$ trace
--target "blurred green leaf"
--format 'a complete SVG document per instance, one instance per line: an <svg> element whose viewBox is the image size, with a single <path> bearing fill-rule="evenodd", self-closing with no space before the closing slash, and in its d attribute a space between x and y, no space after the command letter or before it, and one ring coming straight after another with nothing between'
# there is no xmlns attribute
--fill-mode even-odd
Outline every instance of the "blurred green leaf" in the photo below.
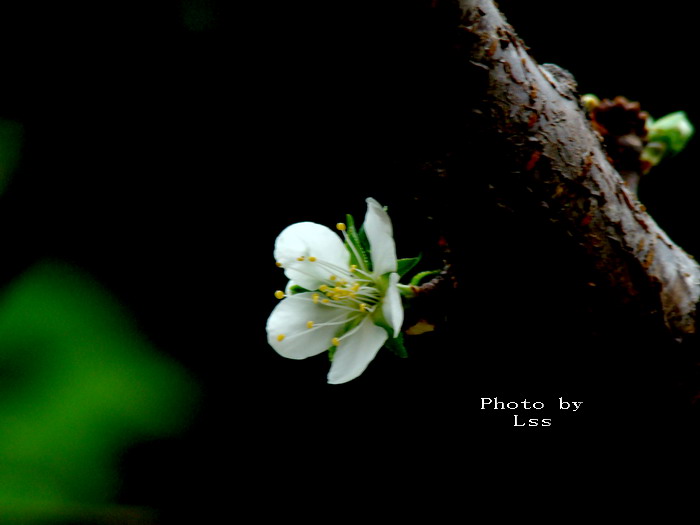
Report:
<svg viewBox="0 0 700 525"><path fill-rule="evenodd" d="M161 437L183 428L196 400L196 388L183 369L151 347L135 329L124 311L98 284L77 270L62 264L44 263L30 270L9 286L0 299L0 515L32 509L37 513L68 506L108 503L118 483L114 467L120 451L138 439Z"/></svg>

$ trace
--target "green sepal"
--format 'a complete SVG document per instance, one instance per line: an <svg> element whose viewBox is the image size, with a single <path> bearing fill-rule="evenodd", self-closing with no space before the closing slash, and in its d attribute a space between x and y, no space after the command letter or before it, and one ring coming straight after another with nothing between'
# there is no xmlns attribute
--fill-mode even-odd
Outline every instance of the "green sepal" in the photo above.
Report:
<svg viewBox="0 0 700 525"><path fill-rule="evenodd" d="M439 275L443 270L433 270L431 271L427 271L421 272L417 274L411 279L410 284L412 286L419 286L423 280L424 280L428 277L433 277L431 276Z"/></svg>
<svg viewBox="0 0 700 525"><path fill-rule="evenodd" d="M328 357L330 362L332 362L334 357L334 355L337 349L337 346L331 346L328 350Z"/></svg>
<svg viewBox="0 0 700 525"><path fill-rule="evenodd" d="M348 246L350 254L351 264L354 264L361 268L364 268L371 272L372 266L370 256L369 244L362 228L358 234L352 215L348 214L346 216L346 232L348 241L353 247ZM359 256L362 260L357 260Z"/></svg>
<svg viewBox="0 0 700 525"><path fill-rule="evenodd" d="M403 333L399 333L399 336L395 338L391 337L385 342L384 346L395 354L399 357L403 358L407 358L408 354L404 344L404 338Z"/></svg>
<svg viewBox="0 0 700 525"><path fill-rule="evenodd" d="M406 258L397 260L397 272L401 278L414 268L420 261L423 255L421 254L414 258Z"/></svg>
<svg viewBox="0 0 700 525"><path fill-rule="evenodd" d="M312 290L308 290L298 285L294 285L290 287L289 292L290 295L294 295L300 293L309 292Z"/></svg>
<svg viewBox="0 0 700 525"><path fill-rule="evenodd" d="M403 333L400 331L398 336L394 338L394 328L389 325L381 313L381 311L379 311L380 316L375 314L373 320L374 324L384 329L387 333L388 337L383 346L384 347L390 350L397 355L404 358L409 356L403 343Z"/></svg>
<svg viewBox="0 0 700 525"><path fill-rule="evenodd" d="M358 237L362 246L367 254L371 254L371 247L367 236L365 231L364 224L360 228L358 232ZM368 261L371 266L371 258L368 257Z"/></svg>

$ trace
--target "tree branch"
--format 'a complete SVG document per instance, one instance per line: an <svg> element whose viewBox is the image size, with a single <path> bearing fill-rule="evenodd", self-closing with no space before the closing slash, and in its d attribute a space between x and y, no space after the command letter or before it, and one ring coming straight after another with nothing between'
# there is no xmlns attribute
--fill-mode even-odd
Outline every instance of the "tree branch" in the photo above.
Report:
<svg viewBox="0 0 700 525"><path fill-rule="evenodd" d="M461 62L466 68L480 102L466 117L467 133L476 148L487 143L490 151L499 150L508 158L506 177L494 177L489 183L497 193L509 196L508 205L516 211L538 205L543 219L558 226L562 241L579 247L596 273L596 286L607 288L618 301L651 322L661 324L674 339L681 340L695 331L696 305L700 297L700 266L668 237L650 216L609 161L604 148L582 109L573 78L565 71L553 65L538 65L491 0L460 0L461 20L455 46Z"/></svg>

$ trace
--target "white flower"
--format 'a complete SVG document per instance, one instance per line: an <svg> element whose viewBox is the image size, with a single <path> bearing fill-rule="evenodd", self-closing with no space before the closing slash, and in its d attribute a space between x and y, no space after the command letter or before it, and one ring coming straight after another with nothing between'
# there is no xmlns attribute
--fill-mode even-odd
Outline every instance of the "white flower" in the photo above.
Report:
<svg viewBox="0 0 700 525"><path fill-rule="evenodd" d="M284 299L274 308L267 322L268 343L282 356L293 359L304 359L334 348L328 382L334 384L344 383L358 377L366 368L389 337L398 337L404 314L398 286L397 260L392 225L388 215L375 199L368 198L364 229L369 245L369 261L360 245L348 238L345 224L338 224L338 229L342 231L347 243L329 228L312 222L296 223L283 230L276 240L274 254L277 264L283 268L290 281L285 294L277 291L277 297ZM308 291L290 295L295 285Z"/></svg>

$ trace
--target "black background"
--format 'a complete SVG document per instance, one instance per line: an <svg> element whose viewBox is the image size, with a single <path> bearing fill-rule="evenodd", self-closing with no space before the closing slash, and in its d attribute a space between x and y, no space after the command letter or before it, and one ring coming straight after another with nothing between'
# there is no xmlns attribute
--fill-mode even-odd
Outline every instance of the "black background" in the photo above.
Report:
<svg viewBox="0 0 700 525"><path fill-rule="evenodd" d="M0 47L3 59L0 116L21 121L27 130L22 163L0 206L5 241L3 278L6 283L37 259L50 256L70 261L93 274L130 309L140 329L158 348L187 367L202 387L203 400L191 428L183 436L133 447L122 460L120 503L151 506L173 515L184 511L230 515L258 496L278 503L255 508L262 515L281 510L288 515L306 515L325 501L355 501L346 494L362 492L362 501L377 499L444 510L458 501L468 481L533 467L533 462L564 458L569 468L581 468L589 458L605 458L635 469L639 442L672 434L682 447L688 430L685 413L658 400L665 381L647 372L655 358L644 354L646 375L608 363L608 356L631 348L589 348L576 337L576 323L558 308L561 290L544 280L567 272L555 262L534 260L532 267L545 267L513 297L507 292L512 251L501 248L502 223L479 222L486 248L478 254L480 271L459 322L446 333L425 335L406 361L383 351L359 379L340 387L325 384L328 362L323 356L299 362L282 359L265 343L265 322L285 281L271 258L274 239L284 226L304 219L332 226L348 212L362 218L366 196L404 213L402 167L429 155L449 132L449 108L459 102L460 86L444 89L450 79L439 56L439 26L422 2L259 4L241 6L213 1L200 3L212 17L201 32L184 27L180 2L143 2L3 5L0 15ZM581 92L637 99L654 117L682 109L700 123L692 72L696 47L687 6L675 1L653 11L631 2L524 2L500 1L501 8L540 63L553 62L573 72ZM661 226L690 253L699 253L694 140L683 154L660 167L643 184L639 196ZM505 401L544 401L551 428L513 429L511 411L479 411L480 397L497 397ZM414 256L422 243L408 231L415 226L409 212L395 225L399 257ZM579 414L559 414L555 409L558 397L585 402ZM462 200L467 218L477 208L466 183ZM501 282L487 292L489 279Z"/></svg>

